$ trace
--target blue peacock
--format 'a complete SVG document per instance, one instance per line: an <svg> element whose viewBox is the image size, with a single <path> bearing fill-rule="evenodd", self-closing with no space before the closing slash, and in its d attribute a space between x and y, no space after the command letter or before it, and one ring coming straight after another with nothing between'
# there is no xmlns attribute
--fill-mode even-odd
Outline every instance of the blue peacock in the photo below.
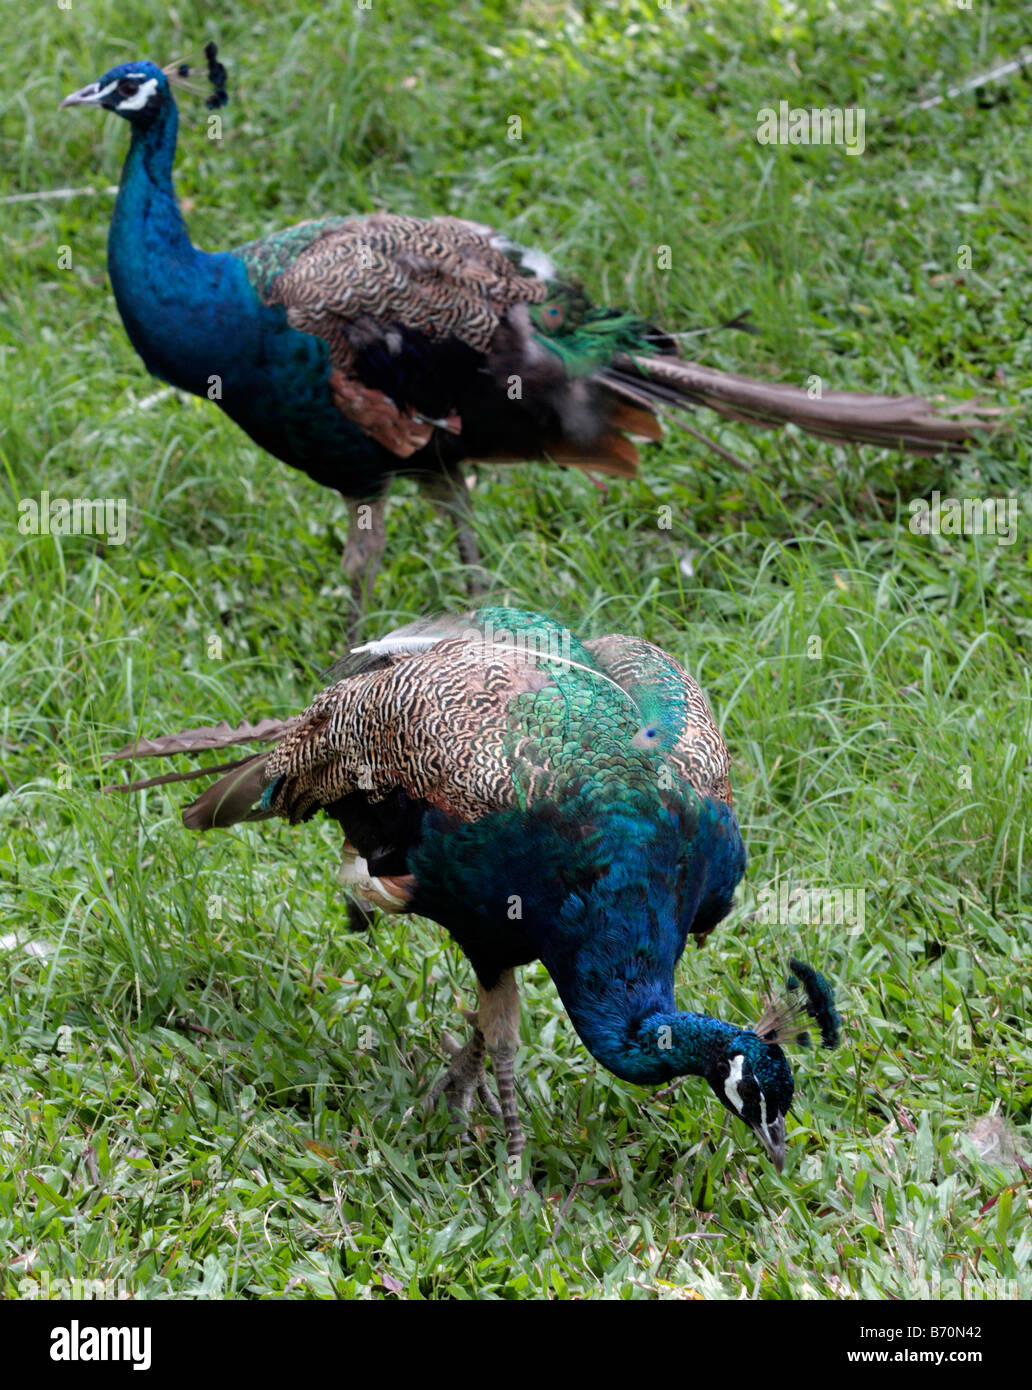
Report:
<svg viewBox="0 0 1032 1390"><path fill-rule="evenodd" d="M831 987L814 968L794 960L787 994L753 1030L676 1007L673 973L690 935L700 944L729 911L746 857L732 802L728 751L699 685L673 657L646 640L616 634L580 641L553 619L520 610L485 607L464 618L423 620L358 649L332 672L332 682L298 718L191 730L128 746L115 758L163 755L258 741L275 745L214 770L224 774L182 813L186 827L201 830L279 815L296 825L321 811L339 823L344 837L341 879L367 902L387 912L417 913L442 923L470 960L480 995L472 1033L431 1095L465 1117L477 1096L504 1121L508 1153L517 1156L525 1146L512 1071L520 1027L516 968L538 958L546 965L578 1035L595 1058L619 1078L650 1085L688 1074L704 1077L722 1104L751 1127L780 1171L785 1159L785 1119L793 1094L793 1075L782 1046L811 1020L831 1047L840 1030ZM201 775L193 770L131 784L127 790ZM497 1103L485 1081L487 1054L497 1083Z"/></svg>
<svg viewBox="0 0 1032 1390"><path fill-rule="evenodd" d="M992 417L983 410L936 412L926 400L829 391L813 396L789 385L765 383L680 360L674 338L629 311L596 306L541 253L521 248L486 226L452 217L330 216L282 230L229 251L205 253L192 245L172 188L178 117L171 84L187 81L188 69L139 61L120 64L64 100L63 107L101 107L129 121L132 135L109 232L107 267L126 332L148 370L176 387L212 399L266 451L350 499L368 499L369 508L351 507L345 564L359 606L378 569L384 543L382 499L392 475L414 472L455 519L461 554L472 565L477 554L461 467L464 460L543 460L621 475L634 474L638 457L633 438L659 439L658 411L704 405L728 417L763 424L793 422L815 435L930 453L959 448ZM206 50L215 106L228 100L225 71L211 43Z"/></svg>

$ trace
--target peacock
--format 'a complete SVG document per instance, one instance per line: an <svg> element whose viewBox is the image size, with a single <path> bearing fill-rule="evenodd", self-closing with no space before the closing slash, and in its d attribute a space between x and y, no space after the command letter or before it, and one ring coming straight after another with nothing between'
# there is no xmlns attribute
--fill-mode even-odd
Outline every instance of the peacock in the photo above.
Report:
<svg viewBox="0 0 1032 1390"><path fill-rule="evenodd" d="M214 400L262 449L361 506L350 506L345 566L359 608L376 576L385 542L383 499L392 475L414 473L455 521L460 553L475 574L477 554L462 466L465 461L540 460L624 476L634 474L639 456L633 439L657 440L662 434L657 412L706 406L726 417L766 425L792 422L815 435L930 454L960 448L996 413L970 405L938 411L924 399L827 391L817 396L786 384L771 384L681 360L674 336L626 310L593 305L581 287L560 274L547 254L521 247L487 226L450 216L424 218L387 214L321 217L216 254L199 251L191 242L172 187L178 119L172 84L189 84L188 66L122 62L63 100L62 107L101 107L129 121L131 138L109 232L108 267L118 309L132 343L150 372L178 388ZM212 107L228 101L225 69L211 43L206 50Z"/></svg>
<svg viewBox="0 0 1032 1390"><path fill-rule="evenodd" d="M443 1095L456 1117L467 1117L477 1096L504 1124L508 1154L515 1159L525 1146L513 1079L519 1031L517 968L539 958L547 968L577 1033L593 1057L620 1079L652 1085L686 1074L704 1077L723 1106L751 1127L780 1172L785 1159L785 1117L793 1096L793 1075L782 1046L813 1019L828 1047L836 1043L840 1024L830 983L805 962L792 960L788 991L753 1029L675 1007L674 970L690 934L699 945L728 912L746 863L733 805L728 751L699 685L677 660L648 640L616 634L581 641L554 618L517 609L487 607L461 618L424 619L356 649L332 670L330 683L299 717L230 727L224 724L133 743L112 757L163 755L258 741L274 746L211 770L223 774L182 812L185 826L200 831L274 816L301 823L323 810L343 830L342 882L385 913L417 913L443 925L471 962L479 989L472 1033L430 1095L431 1106ZM205 775L194 769L111 789L130 790ZM496 1102L485 1080L485 1055L491 1060L498 1093Z"/></svg>

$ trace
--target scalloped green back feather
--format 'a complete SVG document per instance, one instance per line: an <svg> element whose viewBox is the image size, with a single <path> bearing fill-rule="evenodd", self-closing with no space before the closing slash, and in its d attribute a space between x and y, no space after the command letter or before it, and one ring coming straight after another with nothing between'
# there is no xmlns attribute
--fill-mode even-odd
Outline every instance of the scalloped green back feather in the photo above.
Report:
<svg viewBox="0 0 1032 1390"><path fill-rule="evenodd" d="M600 667L590 652L559 622L522 610L497 607L478 610L476 623L496 641L499 633L511 635L513 645L539 653L552 680L543 689L516 696L510 705L511 729L509 752L514 770L514 784L520 806L546 791L556 798L582 792L600 797L603 804L616 805L642 795L654 801L662 789L694 805L699 801L691 786L680 780L671 788L669 770L662 761L662 750L640 749L631 744L642 725L642 711L635 699L618 687Z"/></svg>
<svg viewBox="0 0 1032 1390"><path fill-rule="evenodd" d="M544 303L529 306L536 341L560 358L565 370L572 376L584 376L609 365L617 354L651 355L656 350L650 340L650 325L633 312L608 308L593 307L578 288L555 285L554 291Z"/></svg>

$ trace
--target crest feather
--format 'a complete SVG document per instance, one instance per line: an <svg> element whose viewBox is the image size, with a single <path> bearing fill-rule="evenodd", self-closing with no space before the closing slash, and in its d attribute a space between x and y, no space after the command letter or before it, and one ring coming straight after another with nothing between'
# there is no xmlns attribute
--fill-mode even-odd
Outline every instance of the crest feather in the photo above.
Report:
<svg viewBox="0 0 1032 1390"><path fill-rule="evenodd" d="M184 60L176 59L161 68L171 87L185 91L196 97L203 97L205 94L202 88L191 79L191 65Z"/></svg>
<svg viewBox="0 0 1032 1390"><path fill-rule="evenodd" d="M229 100L226 69L217 57L217 47L212 41L205 46L204 53L208 78L212 91L205 99L205 104L211 111L227 104ZM204 89L191 80L192 68L191 64L181 59L177 59L164 66L162 71L172 86L187 91L196 97L205 97Z"/></svg>
<svg viewBox="0 0 1032 1390"><path fill-rule="evenodd" d="M792 973L786 979L786 995L781 999L769 998L763 1016L752 1030L765 1042L782 1045L795 1041L805 1047L809 1042L807 1019L816 1024L824 1047L831 1048L838 1044L842 1022L836 1008L833 987L823 975L805 962L793 958L789 963Z"/></svg>

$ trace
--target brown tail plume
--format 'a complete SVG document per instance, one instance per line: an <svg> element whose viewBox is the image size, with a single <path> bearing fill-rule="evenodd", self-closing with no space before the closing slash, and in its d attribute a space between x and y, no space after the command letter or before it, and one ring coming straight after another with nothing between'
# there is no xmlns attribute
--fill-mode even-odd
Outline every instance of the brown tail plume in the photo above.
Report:
<svg viewBox="0 0 1032 1390"><path fill-rule="evenodd" d="M227 827L245 820L265 819L273 813L255 809L264 788L264 774L268 754L257 754L220 778L182 811L182 821L186 828L196 830Z"/></svg>
<svg viewBox="0 0 1032 1390"><path fill-rule="evenodd" d="M622 358L601 376L611 393L639 408L706 406L724 417L771 427L791 423L816 436L845 442L868 443L921 455L961 451L974 440L999 425L1005 409L983 406L974 400L943 407L921 396L892 396L828 390L813 398L803 389L782 383L770 383L667 356Z"/></svg>
<svg viewBox="0 0 1032 1390"><path fill-rule="evenodd" d="M130 793L156 786L193 780L217 773L225 774L184 810L182 816L184 825L191 829L223 828L245 819L264 819L268 813L254 808L261 795L266 754L258 753L220 764L170 773L129 783L111 784L103 789L108 792ZM105 762L146 757L163 757L251 743L278 740L298 723L296 716L283 720L263 719L256 724L244 722L232 728L226 721L151 739L140 739L107 756Z"/></svg>

